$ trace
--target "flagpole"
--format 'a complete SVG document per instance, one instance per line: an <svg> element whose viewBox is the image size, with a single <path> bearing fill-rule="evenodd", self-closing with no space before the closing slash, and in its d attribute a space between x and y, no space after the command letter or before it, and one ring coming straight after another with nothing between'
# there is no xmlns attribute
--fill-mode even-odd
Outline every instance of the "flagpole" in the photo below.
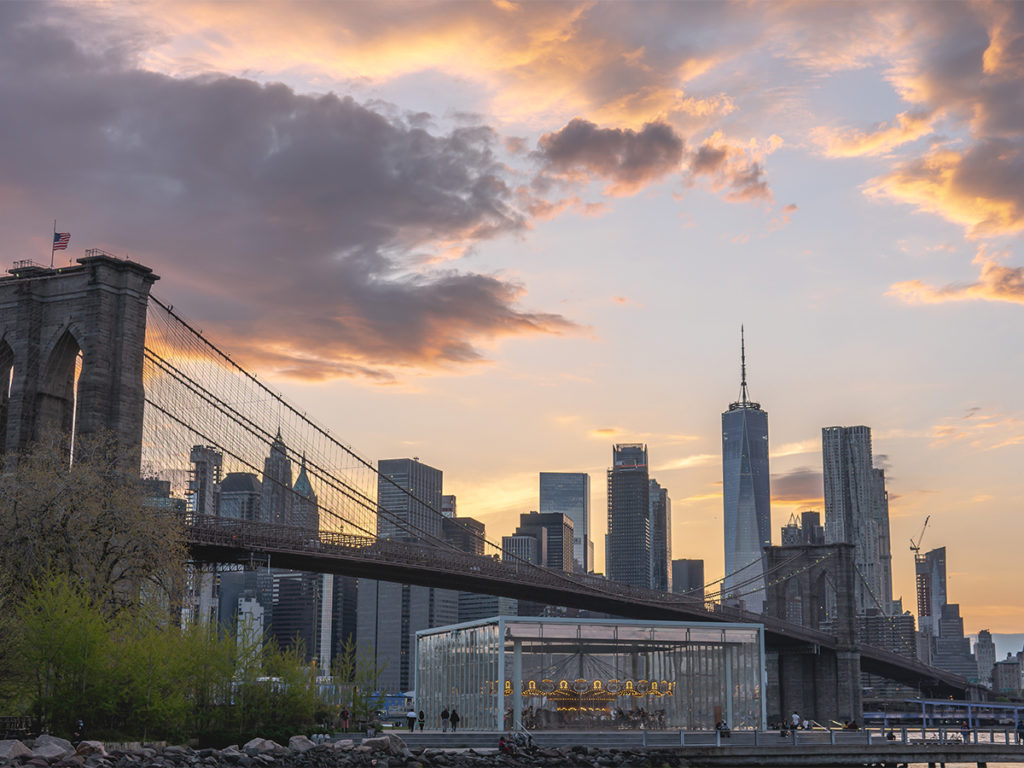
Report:
<svg viewBox="0 0 1024 768"><path fill-rule="evenodd" d="M50 268L52 269L54 265L55 239L56 241L56 220L54 220L53 229L53 235L51 238L51 259Z"/></svg>

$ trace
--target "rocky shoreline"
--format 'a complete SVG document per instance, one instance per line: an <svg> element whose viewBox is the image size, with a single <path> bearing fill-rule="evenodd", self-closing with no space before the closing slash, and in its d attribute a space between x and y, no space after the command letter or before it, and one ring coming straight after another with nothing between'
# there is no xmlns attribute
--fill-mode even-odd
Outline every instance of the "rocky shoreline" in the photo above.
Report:
<svg viewBox="0 0 1024 768"><path fill-rule="evenodd" d="M83 741L74 746L66 740L46 734L26 743L14 740L0 741L0 768L232 768L490 768L496 766L576 766L582 768L606 768L620 766L686 766L689 762L668 750L649 751L642 749L602 749L584 746L533 749L516 755L502 754L496 749L447 749L441 748L409 749L401 738L394 734L386 734L376 738L365 739L357 747L351 739L317 745L304 736L292 737L287 747L259 737L243 745L217 749L194 749L182 746L150 747L108 751L99 741Z"/></svg>

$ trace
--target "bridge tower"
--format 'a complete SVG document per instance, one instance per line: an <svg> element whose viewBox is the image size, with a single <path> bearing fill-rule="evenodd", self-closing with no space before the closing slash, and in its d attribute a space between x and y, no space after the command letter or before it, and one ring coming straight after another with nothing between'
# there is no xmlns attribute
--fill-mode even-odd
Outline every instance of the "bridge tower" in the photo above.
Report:
<svg viewBox="0 0 1024 768"><path fill-rule="evenodd" d="M0 451L7 455L22 450L35 441L61 434L82 436L108 429L117 441L124 468L139 471L144 406L143 369L147 306L151 286L158 278L149 268L133 262L117 259L99 250L91 250L75 265L54 269L19 261L0 282ZM82 363L76 389L75 372L79 353Z"/></svg>
<svg viewBox="0 0 1024 768"><path fill-rule="evenodd" d="M765 548L765 571L779 576L794 574L785 580L769 580L764 614L827 633L838 641L834 650L804 643L780 646L766 655L768 678L767 700L769 716L778 715L787 722L792 711L819 722L862 720L860 656L857 644L856 604L854 598L855 569L852 544L771 546Z"/></svg>

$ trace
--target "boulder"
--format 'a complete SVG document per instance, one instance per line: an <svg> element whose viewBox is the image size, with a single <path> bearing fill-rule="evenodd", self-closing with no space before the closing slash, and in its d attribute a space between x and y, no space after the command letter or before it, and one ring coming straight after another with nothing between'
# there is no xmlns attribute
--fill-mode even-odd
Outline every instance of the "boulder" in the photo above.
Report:
<svg viewBox="0 0 1024 768"><path fill-rule="evenodd" d="M256 737L241 747L242 751L253 756L278 750L283 749L282 746L271 740Z"/></svg>
<svg viewBox="0 0 1024 768"><path fill-rule="evenodd" d="M86 756L96 754L103 756L108 755L102 742L89 740L83 740L78 743L76 750L76 754L83 756Z"/></svg>
<svg viewBox="0 0 1024 768"><path fill-rule="evenodd" d="M354 749L354 741L351 739L342 739L326 744L331 748L337 750L348 751Z"/></svg>
<svg viewBox="0 0 1024 768"><path fill-rule="evenodd" d="M407 749L405 742L399 737L393 733L389 732L381 736L372 738L364 738L362 742L361 746L366 747L375 752L383 752L395 756L411 756L411 752Z"/></svg>
<svg viewBox="0 0 1024 768"><path fill-rule="evenodd" d="M288 747L290 750L302 753L317 746L309 738L304 735L295 735L290 737Z"/></svg>
<svg viewBox="0 0 1024 768"><path fill-rule="evenodd" d="M34 746L31 754L33 758L39 758L45 760L49 763L58 761L69 755L74 753L74 748L66 749L59 744L51 743L38 744Z"/></svg>
<svg viewBox="0 0 1024 768"><path fill-rule="evenodd" d="M59 747L63 752L62 757L66 755L74 754L75 749L69 740L48 734L43 734L36 738L33 744L33 751L37 751L42 747Z"/></svg>
<svg viewBox="0 0 1024 768"><path fill-rule="evenodd" d="M0 740L0 760L4 760L10 762L22 756L28 756L32 754L31 750L18 740Z"/></svg>

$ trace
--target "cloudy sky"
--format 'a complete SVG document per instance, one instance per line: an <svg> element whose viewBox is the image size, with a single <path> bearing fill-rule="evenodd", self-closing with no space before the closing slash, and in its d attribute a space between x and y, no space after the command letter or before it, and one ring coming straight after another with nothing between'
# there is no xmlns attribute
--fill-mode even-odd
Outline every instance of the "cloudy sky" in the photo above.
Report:
<svg viewBox="0 0 1024 768"><path fill-rule="evenodd" d="M152 266L163 277L155 290L226 349L370 457L416 456L445 471L446 491L457 494L460 513L484 520L492 538L511 531L517 514L537 507L537 471L589 471L599 561L603 561L604 475L614 442L646 441L655 475L673 498L673 556L705 558L710 578L722 573L720 413L739 392L739 325L745 324L750 391L770 414L774 536L795 510L821 507L820 427L867 424L889 480L896 593L913 607L911 538L932 515L924 547L948 546L951 600L961 602L967 630L1020 631L1024 624L1018 557L1022 550L1024 244L1024 4L1016 3L362 2L168 2L0 3L0 215L7 259L46 260L51 221L72 232L71 256L96 246Z"/></svg>

